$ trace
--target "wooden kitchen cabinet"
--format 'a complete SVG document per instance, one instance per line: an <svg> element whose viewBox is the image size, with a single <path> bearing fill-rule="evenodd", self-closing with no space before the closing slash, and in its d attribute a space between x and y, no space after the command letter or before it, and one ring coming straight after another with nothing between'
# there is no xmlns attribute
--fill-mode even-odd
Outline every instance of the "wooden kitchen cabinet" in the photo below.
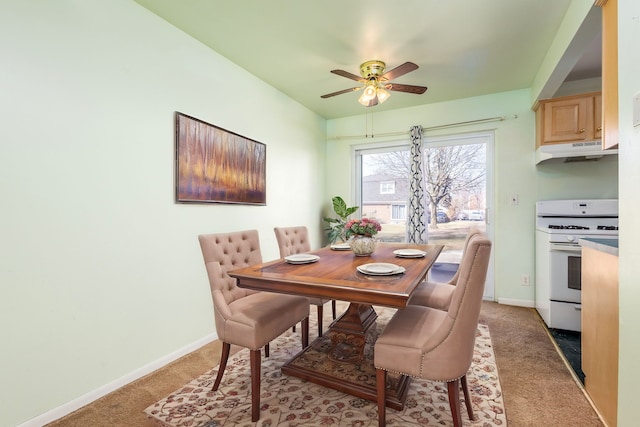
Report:
<svg viewBox="0 0 640 427"><path fill-rule="evenodd" d="M618 11L618 0L597 0L595 5L602 7L602 83L603 105L604 114L603 119L604 135L602 135L602 145L604 149L616 148L619 142L618 127Z"/></svg>
<svg viewBox="0 0 640 427"><path fill-rule="evenodd" d="M619 320L618 307L618 256L583 245L581 264L582 271L581 308L582 332L581 331L582 369L585 375L585 389L608 426L617 426L618 382L618 344Z"/></svg>
<svg viewBox="0 0 640 427"><path fill-rule="evenodd" d="M536 115L536 146L551 144L599 140L602 136L602 100L600 92L556 98L539 101L535 109Z"/></svg>

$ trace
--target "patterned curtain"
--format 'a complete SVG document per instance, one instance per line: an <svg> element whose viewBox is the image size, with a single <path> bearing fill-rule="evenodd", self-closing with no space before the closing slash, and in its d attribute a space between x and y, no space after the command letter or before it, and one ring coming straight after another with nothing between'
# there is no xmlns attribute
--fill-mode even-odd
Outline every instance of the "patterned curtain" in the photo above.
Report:
<svg viewBox="0 0 640 427"><path fill-rule="evenodd" d="M428 242L428 236L426 210L426 203L424 195L424 178L422 168L423 157L422 136L422 126L413 126L410 131L411 145L411 161L409 183L409 204L407 212L407 243L424 244Z"/></svg>

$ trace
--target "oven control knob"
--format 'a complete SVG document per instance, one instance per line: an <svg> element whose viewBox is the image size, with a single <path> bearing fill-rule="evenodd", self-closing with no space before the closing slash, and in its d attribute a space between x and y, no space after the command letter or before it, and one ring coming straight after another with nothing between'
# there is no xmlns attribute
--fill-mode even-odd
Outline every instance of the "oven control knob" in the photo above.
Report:
<svg viewBox="0 0 640 427"><path fill-rule="evenodd" d="M568 236L566 237L569 242L573 242L575 241L575 237L573 236Z"/></svg>

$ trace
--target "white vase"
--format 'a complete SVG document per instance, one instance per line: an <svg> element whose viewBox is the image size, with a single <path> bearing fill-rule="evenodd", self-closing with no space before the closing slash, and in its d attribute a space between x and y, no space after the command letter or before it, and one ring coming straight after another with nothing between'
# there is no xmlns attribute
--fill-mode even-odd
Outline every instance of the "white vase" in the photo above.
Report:
<svg viewBox="0 0 640 427"><path fill-rule="evenodd" d="M373 237L361 235L357 235L353 236L349 243L351 249L356 256L369 256L375 251L376 241Z"/></svg>

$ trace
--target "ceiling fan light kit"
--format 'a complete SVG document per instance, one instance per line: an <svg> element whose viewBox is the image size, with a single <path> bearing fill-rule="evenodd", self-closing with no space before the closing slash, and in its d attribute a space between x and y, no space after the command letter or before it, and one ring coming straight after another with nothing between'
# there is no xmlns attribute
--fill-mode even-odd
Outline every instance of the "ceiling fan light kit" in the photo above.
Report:
<svg viewBox="0 0 640 427"><path fill-rule="evenodd" d="M388 91L381 87L379 87L377 91L377 96L380 103L382 103L387 100L390 96L391 95Z"/></svg>
<svg viewBox="0 0 640 427"><path fill-rule="evenodd" d="M378 89L375 84L368 83L362 93L362 94L359 98L359 103L364 106L370 106L370 104L378 95Z"/></svg>
<svg viewBox="0 0 640 427"><path fill-rule="evenodd" d="M428 87L387 83L391 80L418 69L417 65L411 62L407 62L385 73L384 72L386 65L383 61L377 60L363 62L360 67L360 71L361 77L343 70L331 70L332 73L360 82L363 86L346 89L321 96L321 98L327 98L354 91L364 90L357 102L366 107L370 107L386 101L391 95L388 91L396 91L415 94L423 94Z"/></svg>

